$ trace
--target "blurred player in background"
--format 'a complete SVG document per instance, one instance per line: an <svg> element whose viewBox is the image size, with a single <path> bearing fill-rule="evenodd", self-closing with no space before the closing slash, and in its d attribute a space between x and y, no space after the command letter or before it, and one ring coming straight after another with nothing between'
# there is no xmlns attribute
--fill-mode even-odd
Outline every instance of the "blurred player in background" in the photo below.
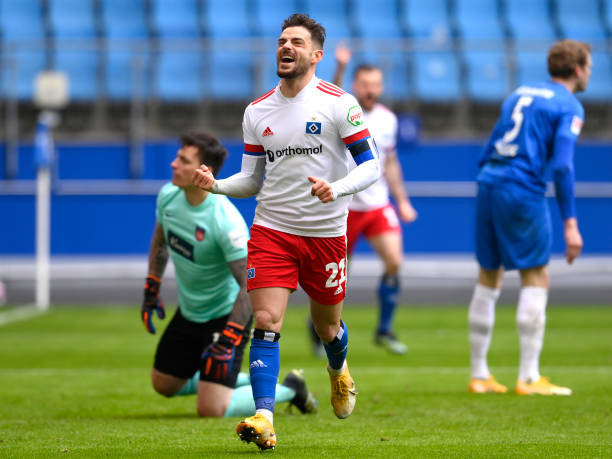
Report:
<svg viewBox="0 0 612 459"><path fill-rule="evenodd" d="M401 166L398 160L396 147L397 133L397 117L386 107L378 102L384 90L381 68L363 63L354 72L352 85L353 93L364 110L364 114L369 130L376 142L380 156L382 174L376 183L365 190L355 194L349 206L349 213L347 223L347 253L351 254L360 236L364 235L384 263L384 271L378 287L379 319L375 335L375 343L384 347L391 353L402 355L406 353L408 347L398 339L391 329L400 289L399 272L403 259L402 232L399 220L409 223L417 219L417 213L411 204L404 187ZM342 86L345 70L351 58L351 51L341 43L336 49L337 68L334 78L334 84ZM317 355L321 355L320 343L315 334L311 334ZM389 193L393 196L399 212L399 218L389 200Z"/></svg>
<svg viewBox="0 0 612 459"><path fill-rule="evenodd" d="M175 267L179 301L179 307L162 336L157 348L152 376L152 385L157 392L166 396L197 394L197 411L200 416L242 416L253 414L255 410L248 375L239 373L252 321L252 310L246 290L246 265L248 230L243 218L226 197L211 194L191 184L194 170L202 163L217 175L228 153L214 137L205 133L192 133L181 137L181 146L171 164L173 173L172 180L161 189L157 199L156 216L157 220L150 249L148 273L145 284L141 316L147 331L154 334L153 313L163 320L165 313L160 297L161 280L170 254ZM281 385L275 385L277 399L295 404L303 413L316 411L316 401L308 391L301 371L293 370Z"/></svg>
<svg viewBox="0 0 612 459"><path fill-rule="evenodd" d="M349 196L373 184L380 174L376 148L364 123L362 110L355 98L339 88L315 77L315 68L322 58L325 29L307 15L293 14L283 24L276 54L279 85L249 105L244 113L243 128L245 147L241 172L227 179L216 181L205 165L194 175L194 183L207 190L236 197L257 196L258 202L248 248L247 286L256 319L250 350L250 372L257 413L238 424L237 432L244 441L253 441L262 449L274 448L277 439L273 428L274 386L280 366L279 339L284 315L290 295L300 284L309 296L311 316L328 358L332 406L337 417L346 418L352 413L357 392L346 363L348 344L348 328L341 318L346 286L346 219ZM344 151L347 146L357 166L349 172L349 159Z"/></svg>
<svg viewBox="0 0 612 459"><path fill-rule="evenodd" d="M571 264L581 251L583 244L577 221L574 200L574 145L583 125L584 109L573 93L585 90L591 73L590 45L572 40L563 40L553 45L548 54L549 81L519 87L503 103L500 117L479 162L476 234L476 254L480 267L479 277L469 308L471 360L471 379L469 390L475 393L495 392L504 393L508 389L497 382L488 370L487 355L494 323L494 308L500 292L504 270L520 270L521 286L516 317L520 344L520 359L518 381L515 390L517 394L570 395L571 389L552 384L539 373L539 359L543 341L549 281L547 268L552 242L552 234L550 212L545 195L546 187L545 172L550 165L553 172L557 199L563 220L567 262Z"/></svg>

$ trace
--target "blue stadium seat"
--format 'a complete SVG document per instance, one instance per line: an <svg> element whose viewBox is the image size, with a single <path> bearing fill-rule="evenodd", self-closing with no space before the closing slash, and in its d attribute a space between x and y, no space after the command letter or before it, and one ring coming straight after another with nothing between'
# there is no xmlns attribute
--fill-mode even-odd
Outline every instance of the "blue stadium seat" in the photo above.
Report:
<svg viewBox="0 0 612 459"><path fill-rule="evenodd" d="M157 34L161 39L184 38L197 38L201 36L197 3L197 0L151 0L151 20L153 28Z"/></svg>
<svg viewBox="0 0 612 459"><path fill-rule="evenodd" d="M265 51L255 56L255 60L259 65L256 69L257 82L259 83L255 85L255 97L263 94L277 85L279 81L279 78L276 73L277 68L276 61L276 57L274 52Z"/></svg>
<svg viewBox="0 0 612 459"><path fill-rule="evenodd" d="M2 70L2 79L1 98L15 97L17 100L24 101L32 100L33 96L34 84L35 79L39 72L45 69L46 59L46 53L39 51L34 51L20 50L5 55Z"/></svg>
<svg viewBox="0 0 612 459"><path fill-rule="evenodd" d="M140 38L144 39L149 36L146 20L145 0L101 0L101 16L104 35L108 40L123 39L136 39Z"/></svg>
<svg viewBox="0 0 612 459"><path fill-rule="evenodd" d="M410 95L410 75L407 55L399 50L391 50L387 52L376 52L369 50L372 48L365 46L368 51L355 53L346 74L344 86L350 93L351 89L351 84L356 66L363 64L369 64L377 66L382 70L383 74L385 88L384 93L384 98L401 99L407 99Z"/></svg>
<svg viewBox="0 0 612 459"><path fill-rule="evenodd" d="M155 71L155 94L160 101L167 102L197 103L204 97L203 69L203 53L197 50L191 51L183 51L161 50L157 57Z"/></svg>
<svg viewBox="0 0 612 459"><path fill-rule="evenodd" d="M478 102L497 102L503 100L511 90L510 81L508 60L504 51L479 51L467 50L464 55L467 71L467 93L469 98Z"/></svg>
<svg viewBox="0 0 612 459"><path fill-rule="evenodd" d="M230 2L226 0L207 0L204 4L202 11L202 22L207 35L213 38L232 38L249 37L251 34L251 26L249 16L249 4L248 0L235 0Z"/></svg>
<svg viewBox="0 0 612 459"><path fill-rule="evenodd" d="M550 76L547 69L547 50L540 51L522 50L518 50L516 56L516 64L517 69L516 76L516 86L550 80Z"/></svg>
<svg viewBox="0 0 612 459"><path fill-rule="evenodd" d="M455 8L456 19L460 35L468 46L476 44L482 44L488 46L498 46L504 40L505 36L497 1L491 0L457 0Z"/></svg>
<svg viewBox="0 0 612 459"><path fill-rule="evenodd" d="M521 47L521 41L532 40L544 40L551 43L556 37L556 33L551 20L551 14L548 2L543 1L523 0L505 0L505 16L509 26L511 34Z"/></svg>
<svg viewBox="0 0 612 459"><path fill-rule="evenodd" d="M22 101L32 100L34 80L37 74L45 68L46 62L44 25L40 0L21 0L17 2L13 0L0 0L0 34L2 46L3 62L0 81L1 87L1 93L0 97L5 98L9 96L9 92L15 92L11 95Z"/></svg>
<svg viewBox="0 0 612 459"><path fill-rule="evenodd" d="M112 101L130 101L135 90L138 97L147 97L150 93L150 52L147 41L149 34L146 18L146 0L101 0L101 16L104 35L107 39L107 47L104 54L105 67L104 80L105 95ZM139 87L134 87L137 82Z"/></svg>
<svg viewBox="0 0 612 459"><path fill-rule="evenodd" d="M402 36L398 20L399 9L397 0L377 0L375 3L370 0L352 0L351 14L352 22L355 26L356 34L361 37L366 38L399 38Z"/></svg>
<svg viewBox="0 0 612 459"><path fill-rule="evenodd" d="M109 49L105 54L105 94L108 99L115 101L129 101L134 96L141 98L149 97L150 93L150 67L151 63L150 54L148 48L144 48L142 51L118 48L120 49Z"/></svg>
<svg viewBox="0 0 612 459"><path fill-rule="evenodd" d="M253 76L253 58L252 53L246 50L233 50L229 51L220 44L213 44L211 54L207 60L210 72L209 75L210 94L213 99L233 100L240 100L252 98L254 93ZM237 71L237 63L239 63L239 71Z"/></svg>
<svg viewBox="0 0 612 459"><path fill-rule="evenodd" d="M48 0L48 8L49 20L53 36L57 39L73 39L77 38L81 39L85 38L94 39L97 35L94 12L93 2L80 0Z"/></svg>
<svg viewBox="0 0 612 459"><path fill-rule="evenodd" d="M415 91L415 96L422 101L429 102L453 102L461 99L461 91L459 67L455 54L450 51L443 50L436 52L415 52L413 56L413 60Z"/></svg>
<svg viewBox="0 0 612 459"><path fill-rule="evenodd" d="M351 33L351 29L347 19L347 6L345 1L313 0L302 0L303 11L323 25L325 27L327 36L325 48L328 50L333 50L333 48L327 46L327 39L337 39L350 37Z"/></svg>
<svg viewBox="0 0 612 459"><path fill-rule="evenodd" d="M71 102L89 102L94 100L98 97L99 91L98 83L99 65L99 53L95 51L83 51L59 50L54 52L54 66L55 70L66 73L69 79L69 91Z"/></svg>
<svg viewBox="0 0 612 459"><path fill-rule="evenodd" d="M257 35L264 37L271 37L275 39L281 34L281 27L284 20L291 15L299 11L298 4L295 0L253 0L253 14L255 21L255 30Z"/></svg>
<svg viewBox="0 0 612 459"><path fill-rule="evenodd" d="M442 45L448 44L452 36L448 13L448 0L430 0L426 1L418 0L401 0L400 5L400 11L402 23L411 38L419 40L425 40L432 43Z"/></svg>
<svg viewBox="0 0 612 459"><path fill-rule="evenodd" d="M612 0L608 0L603 2L603 19L609 31L612 31Z"/></svg>
<svg viewBox="0 0 612 459"><path fill-rule="evenodd" d="M583 0L579 1L571 0L556 0L556 6L557 16L563 37L592 42L596 41L602 41L607 37L600 18L599 0Z"/></svg>
<svg viewBox="0 0 612 459"><path fill-rule="evenodd" d="M592 55L593 64L591 76L585 92L579 94L580 99L588 102L609 103L612 99L612 62L609 54L605 52L595 51Z"/></svg>
<svg viewBox="0 0 612 459"><path fill-rule="evenodd" d="M41 4L41 0L21 0L17 1L11 0L0 0L0 31L4 45L15 41L26 40L41 40L45 37L43 21L43 16Z"/></svg>

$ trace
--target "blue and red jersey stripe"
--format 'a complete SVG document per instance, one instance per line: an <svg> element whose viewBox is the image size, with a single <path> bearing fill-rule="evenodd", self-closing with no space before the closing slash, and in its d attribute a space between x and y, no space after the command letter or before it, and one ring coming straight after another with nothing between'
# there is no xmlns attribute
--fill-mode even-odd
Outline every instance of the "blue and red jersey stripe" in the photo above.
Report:
<svg viewBox="0 0 612 459"><path fill-rule="evenodd" d="M244 148L244 154L246 154L252 156L262 156L266 153L262 145L258 145L250 144L245 143Z"/></svg>

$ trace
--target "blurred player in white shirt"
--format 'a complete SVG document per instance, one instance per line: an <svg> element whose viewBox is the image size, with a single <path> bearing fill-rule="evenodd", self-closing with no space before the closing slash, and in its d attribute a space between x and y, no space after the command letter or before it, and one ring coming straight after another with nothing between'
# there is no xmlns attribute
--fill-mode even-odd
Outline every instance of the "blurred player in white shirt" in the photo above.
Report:
<svg viewBox="0 0 612 459"><path fill-rule="evenodd" d="M354 97L315 76L315 68L322 58L325 29L306 15L294 14L284 21L276 52L279 85L250 104L245 111L243 125L245 149L240 173L223 180L216 180L204 164L194 175L194 183L206 190L235 197L257 196L258 203L248 246L247 287L254 313L255 323L249 358L251 380L257 415L245 419L237 425L237 433L243 441L254 442L261 450L275 448L276 438L273 426L274 394L280 363L279 339L283 320L290 294L300 285L310 297L311 316L328 358L328 370L332 387L331 400L337 418L347 418L352 412L357 392L346 363L349 329L340 318L346 289L346 221L350 196L372 185L380 175L378 153L364 122L361 108ZM357 165L351 171L349 161ZM345 154L348 147L352 160Z"/></svg>
<svg viewBox="0 0 612 459"><path fill-rule="evenodd" d="M363 110L368 127L377 144L382 170L381 176L372 186L354 195L350 205L347 226L347 250L350 256L361 234L365 236L384 264L384 272L380 280L378 291L380 314L375 336L375 343L384 347L390 352L396 354L406 354L407 346L397 339L392 330L392 323L400 289L399 272L403 260L402 233L400 220L407 223L413 222L417 217L417 213L411 204L404 187L401 166L397 158L396 142L397 136L397 116L378 101L384 91L382 70L375 66L364 64L355 69L352 85L353 92ZM341 86L345 68L351 58L351 50L340 44L336 50L337 69L334 79L336 85ZM390 193L397 206L397 214L389 199Z"/></svg>

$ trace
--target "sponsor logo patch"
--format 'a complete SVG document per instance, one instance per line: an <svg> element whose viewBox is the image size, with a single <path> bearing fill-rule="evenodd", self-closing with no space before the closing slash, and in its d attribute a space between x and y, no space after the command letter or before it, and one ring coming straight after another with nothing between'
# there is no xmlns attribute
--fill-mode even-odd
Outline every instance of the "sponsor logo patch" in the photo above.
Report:
<svg viewBox="0 0 612 459"><path fill-rule="evenodd" d="M194 261L194 249L193 245L179 237L171 231L168 231L168 243L171 248L178 254L182 256L191 261Z"/></svg>
<svg viewBox="0 0 612 459"><path fill-rule="evenodd" d="M308 134L316 135L320 135L322 129L321 122L306 122L306 129L305 133Z"/></svg>
<svg viewBox="0 0 612 459"><path fill-rule="evenodd" d="M205 234L205 229L199 226L196 226L195 233L196 240L200 242L203 241Z"/></svg>
<svg viewBox="0 0 612 459"><path fill-rule="evenodd" d="M352 125L355 126L359 126L363 124L363 114L360 106L355 106L351 107L348 111L347 117L347 121Z"/></svg>
<svg viewBox="0 0 612 459"><path fill-rule="evenodd" d="M583 120L579 118L579 117L575 115L572 120L571 124L570 129L573 134L577 136L580 134L583 124Z"/></svg>
<svg viewBox="0 0 612 459"><path fill-rule="evenodd" d="M319 154L323 152L322 143L318 147L292 147L290 146L280 150L273 151L268 149L266 152L269 162L273 162L276 158L280 158L284 156L308 155L315 154Z"/></svg>
<svg viewBox="0 0 612 459"><path fill-rule="evenodd" d="M270 127L266 127L262 134L262 136L267 137L265 136L270 136L274 135L274 134Z"/></svg>

